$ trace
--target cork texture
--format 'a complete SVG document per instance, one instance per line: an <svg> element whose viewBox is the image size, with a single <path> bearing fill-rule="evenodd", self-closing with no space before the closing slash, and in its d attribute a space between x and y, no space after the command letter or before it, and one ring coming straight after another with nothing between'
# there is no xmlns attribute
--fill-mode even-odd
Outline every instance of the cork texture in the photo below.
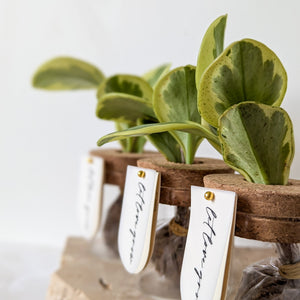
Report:
<svg viewBox="0 0 300 300"><path fill-rule="evenodd" d="M159 152L149 152L151 151L140 153L126 153L119 150L113 149L94 149L96 150L91 150L89 154L93 156L100 157L104 160L105 168L105 174L104 183L112 184L120 186L122 189L124 186L125 180L127 167L128 165L137 166L137 160L147 157L152 156L160 156Z"/></svg>
<svg viewBox="0 0 300 300"><path fill-rule="evenodd" d="M249 183L240 175L232 174L218 174L216 175L209 175L204 178L204 183L205 187L233 191L237 193L238 197L236 228L236 235L245 238L271 242L290 243L300 243L300 180L290 180L287 186L278 185L268 185Z"/></svg>
<svg viewBox="0 0 300 300"><path fill-rule="evenodd" d="M153 169L161 173L161 180L160 203L185 207L190 207L190 185L203 186L203 179L205 175L219 173L233 173L233 170L222 161L217 159L205 158L196 158L194 164L185 164L169 162L164 157L153 157L149 158L138 160L137 165L140 167Z"/></svg>

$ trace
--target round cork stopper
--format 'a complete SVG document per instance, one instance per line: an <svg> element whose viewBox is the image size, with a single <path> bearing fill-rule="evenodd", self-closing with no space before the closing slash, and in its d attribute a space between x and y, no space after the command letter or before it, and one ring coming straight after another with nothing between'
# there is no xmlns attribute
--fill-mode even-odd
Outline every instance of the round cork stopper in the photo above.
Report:
<svg viewBox="0 0 300 300"><path fill-rule="evenodd" d="M159 152L154 152L148 151L141 153L126 153L116 149L97 149L95 150L91 150L89 154L92 156L100 157L104 160L105 168L105 172L104 183L118 185L122 188L124 188L126 173L128 165L137 166L137 160L147 157L160 156Z"/></svg>
<svg viewBox="0 0 300 300"><path fill-rule="evenodd" d="M235 234L240 237L270 242L291 243L300 243L300 180L290 180L287 186L278 185L267 185L251 183L247 182L241 175L231 174L216 175L209 175L204 178L204 183L205 187L233 191L237 193L238 197L236 225Z"/></svg>
<svg viewBox="0 0 300 300"><path fill-rule="evenodd" d="M233 170L222 161L217 159L205 158L196 158L194 164L173 163L168 161L163 157L154 157L138 160L137 165L140 167L153 169L161 173L160 203L184 207L190 207L190 185L203 186L203 178L205 175L217 173L233 173Z"/></svg>

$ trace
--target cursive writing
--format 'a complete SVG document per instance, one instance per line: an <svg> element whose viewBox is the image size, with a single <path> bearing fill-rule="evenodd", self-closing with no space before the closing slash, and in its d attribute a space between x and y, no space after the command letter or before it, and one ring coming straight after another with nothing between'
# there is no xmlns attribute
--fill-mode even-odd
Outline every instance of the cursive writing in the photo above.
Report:
<svg viewBox="0 0 300 300"><path fill-rule="evenodd" d="M197 283L197 289L195 293L195 296L197 300L198 298L201 285L201 281L203 277L204 272L203 271L204 266L206 261L208 249L209 245L213 245L213 239L216 235L216 233L214 227L214 221L217 217L216 213L209 207L206 207L207 220L202 223L205 224L205 229L202 233L203 247L201 252L202 257L200 263L200 267L198 268L194 267L195 275L196 273Z"/></svg>
<svg viewBox="0 0 300 300"><path fill-rule="evenodd" d="M144 193L146 190L146 189L142 182L138 182L138 191L136 194L137 198L135 202L136 213L134 222L133 227L129 229L129 230L132 240L130 251L130 264L132 263L134 256L134 249L136 238L136 231L139 223L140 217L140 212L144 211L143 210L143 206L145 205L144 197Z"/></svg>

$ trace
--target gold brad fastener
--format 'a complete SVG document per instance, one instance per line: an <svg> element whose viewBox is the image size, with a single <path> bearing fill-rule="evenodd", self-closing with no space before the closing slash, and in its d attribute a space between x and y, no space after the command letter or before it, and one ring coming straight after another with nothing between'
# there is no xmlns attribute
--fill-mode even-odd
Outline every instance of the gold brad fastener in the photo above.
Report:
<svg viewBox="0 0 300 300"><path fill-rule="evenodd" d="M92 157L88 157L87 160L88 163L92 164L93 162L93 158Z"/></svg>
<svg viewBox="0 0 300 300"><path fill-rule="evenodd" d="M215 196L215 194L213 193L214 192L208 191L204 194L205 199L210 201L214 200Z"/></svg>
<svg viewBox="0 0 300 300"><path fill-rule="evenodd" d="M146 174L143 170L139 170L137 174L139 177L144 178Z"/></svg>

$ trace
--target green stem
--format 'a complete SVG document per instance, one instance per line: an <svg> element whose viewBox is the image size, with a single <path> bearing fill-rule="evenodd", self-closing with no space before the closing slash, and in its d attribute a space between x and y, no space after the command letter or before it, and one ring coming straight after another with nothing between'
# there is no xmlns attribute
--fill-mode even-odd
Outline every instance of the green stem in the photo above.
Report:
<svg viewBox="0 0 300 300"><path fill-rule="evenodd" d="M187 134L187 144L185 156L185 163L188 164L193 164L195 151L194 151L192 143L192 136L191 134Z"/></svg>

